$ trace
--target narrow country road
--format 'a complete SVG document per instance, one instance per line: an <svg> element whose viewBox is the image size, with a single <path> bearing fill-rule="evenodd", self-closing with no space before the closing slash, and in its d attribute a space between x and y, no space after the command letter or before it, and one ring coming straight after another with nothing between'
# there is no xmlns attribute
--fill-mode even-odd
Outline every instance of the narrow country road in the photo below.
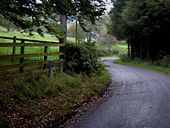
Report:
<svg viewBox="0 0 170 128"><path fill-rule="evenodd" d="M74 125L74 128L170 128L170 77L151 71L140 68L133 67L124 65L119 65L112 63L114 58L109 58L107 59L103 59L104 62L111 75L112 79L112 85L110 86L109 97L99 104L94 108L83 115L78 123Z"/></svg>

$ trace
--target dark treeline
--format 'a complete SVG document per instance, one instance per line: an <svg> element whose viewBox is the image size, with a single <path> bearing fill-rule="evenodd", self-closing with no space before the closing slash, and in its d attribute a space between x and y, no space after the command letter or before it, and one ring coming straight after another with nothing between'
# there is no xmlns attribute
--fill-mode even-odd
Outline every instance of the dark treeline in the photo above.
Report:
<svg viewBox="0 0 170 128"><path fill-rule="evenodd" d="M127 40L128 44L129 54L133 58L135 57L143 59L152 60L162 59L165 56L170 55L170 2L163 0L113 0L113 5L114 7L110 13L111 18L111 22L110 33L117 36L117 38Z"/></svg>

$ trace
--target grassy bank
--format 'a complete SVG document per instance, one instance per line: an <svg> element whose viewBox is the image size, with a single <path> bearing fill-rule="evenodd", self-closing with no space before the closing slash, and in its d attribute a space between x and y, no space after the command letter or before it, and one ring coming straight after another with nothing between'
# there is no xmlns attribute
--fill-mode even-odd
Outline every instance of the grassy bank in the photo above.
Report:
<svg viewBox="0 0 170 128"><path fill-rule="evenodd" d="M127 54L127 48L128 48L126 43L123 44L119 43L120 44L115 44L109 47L104 46L100 46L99 44L98 49L98 55L101 57L118 56L122 56L121 55Z"/></svg>
<svg viewBox="0 0 170 128"><path fill-rule="evenodd" d="M17 30L9 31L8 32L6 28L0 26L0 36L11 37L17 36L15 37L20 38L36 40L49 41L58 42L58 40L55 35L46 34L45 33L43 37L37 33L36 32L32 32L33 35L31 37L28 32L25 32L21 33ZM25 54L36 53L44 53L44 48L43 46L39 46L31 47L27 46L26 48L25 46L24 52ZM12 55L12 53L13 47L0 47L0 55ZM29 62L30 61L42 60L44 59L43 55L42 57L25 57L25 60ZM11 64L11 60L9 59L2 59L1 57L0 65ZM53 47L48 47L48 52L59 52L59 47L55 47L51 46ZM13 43L13 40L1 39L0 38L0 43ZM56 60L60 57L58 55L56 56L48 56L48 60ZM16 47L15 55L16 54L20 54L20 47ZM73 42L74 40L74 38L67 38L68 43L69 42ZM17 58L16 61L17 64L19 62L19 58ZM17 43L20 43L20 41L17 41Z"/></svg>
<svg viewBox="0 0 170 128"><path fill-rule="evenodd" d="M30 34L26 32L20 33L19 31L15 30L11 31L7 31L6 28L0 26L0 36L8 37L12 37L16 36L18 38L29 39L36 40L49 41L58 42L58 40L55 35L48 34L44 34L44 36L42 36L35 32L32 32L33 35L32 36L28 35ZM36 47L26 47L25 49L25 53L38 53L43 51L43 47L38 47L34 46ZM12 48L6 48L2 47L4 48L0 48L0 54L11 54L12 52ZM58 51L58 47L49 47L48 50L50 52L56 52ZM0 43L11 43L14 41L12 40L0 39ZM67 38L68 43L69 42L73 42L74 40L74 38ZM20 48L16 48L16 54L20 53ZM17 41L17 43L20 43L20 41Z"/></svg>
<svg viewBox="0 0 170 128"><path fill-rule="evenodd" d="M170 68L168 67L164 67L156 65L154 65L154 62L151 62L139 60L138 59L132 60L125 60L127 61L120 59L118 60L113 61L117 64L123 64L133 66L140 67L151 70L160 72L161 73L165 74L170 76Z"/></svg>
<svg viewBox="0 0 170 128"><path fill-rule="evenodd" d="M78 74L71 75L64 73L63 74L57 73L51 78L47 77L45 72L37 72L24 74L20 74L13 76L8 77L0 78L0 110L1 116L0 123L0 127L4 127L7 128L12 126L13 127L21 128L26 127L24 128L35 127L50 126L50 122L59 121L63 117L76 112L76 106L81 105L87 99L94 96L98 95L103 88L105 87L109 80L109 73L104 69L100 75L93 75L90 77L86 75Z"/></svg>

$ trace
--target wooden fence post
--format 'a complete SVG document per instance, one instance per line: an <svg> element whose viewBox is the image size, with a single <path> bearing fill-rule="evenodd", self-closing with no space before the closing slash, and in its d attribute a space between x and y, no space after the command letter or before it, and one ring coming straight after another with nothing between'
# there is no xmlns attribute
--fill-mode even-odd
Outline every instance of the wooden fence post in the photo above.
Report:
<svg viewBox="0 0 170 128"><path fill-rule="evenodd" d="M62 74L64 67L64 55L62 54L59 55L60 63L60 71ZM60 46L59 49L59 53L65 52L64 51L64 46ZM60 44L64 44L65 42L64 43L64 38L59 38L59 42Z"/></svg>
<svg viewBox="0 0 170 128"><path fill-rule="evenodd" d="M24 47L25 49L24 44L24 40L21 40L21 44L23 44L23 46L21 46L20 53L20 68L19 72L22 73L23 73L24 69L24 64L23 66L24 60Z"/></svg>
<svg viewBox="0 0 170 128"><path fill-rule="evenodd" d="M60 73L63 73L64 67L64 59L60 59Z"/></svg>
<svg viewBox="0 0 170 128"><path fill-rule="evenodd" d="M19 68L18 69L20 73L24 72L24 70L25 66L38 65L43 63L44 68L47 68L48 60L48 56L55 56L60 57L56 59L58 60L53 60L54 64L56 61L57 63L59 59L60 61L60 72L63 72L64 62L64 45L65 41L64 38L59 38L59 41L55 42L47 41L34 40L28 39L17 38L16 36L12 37L4 37L0 36L0 39L5 39L9 40L9 39L13 42L9 43L0 43L0 47L10 47L12 51L11 51L10 55L1 55L1 58L4 59L10 59L11 62L14 61L16 62L16 57L18 57L19 61L19 62L15 64L11 64L0 66L0 70L10 69L17 68ZM26 53L25 55L25 48L28 47L35 47L33 46L42 47L42 45L44 49L44 53ZM25 62L25 57L31 58L29 57L35 57L33 56L39 57L43 57L44 61L43 62L41 61L29 62ZM60 51L52 52L48 51L48 47L53 47L51 46L56 46L59 50ZM20 52L19 54L16 52L17 48L20 48ZM37 42L35 43L26 43L28 42ZM20 41L20 43L17 43L17 41ZM50 71L52 71L52 68L50 68Z"/></svg>
<svg viewBox="0 0 170 128"><path fill-rule="evenodd" d="M44 53L48 53L47 52L48 47L46 46L44 46ZM44 62L48 61L47 60L47 56L45 54L44 58ZM44 69L47 68L47 64L44 64L44 68L43 66Z"/></svg>
<svg viewBox="0 0 170 128"><path fill-rule="evenodd" d="M15 62L15 58L14 55L15 57L16 48L17 47L13 46L13 50L12 55L13 55L12 62ZM14 36L13 39L13 43L15 46L16 42L16 36Z"/></svg>
<svg viewBox="0 0 170 128"><path fill-rule="evenodd" d="M51 60L48 61L48 67L47 65L48 69L48 75L49 77L53 77L53 69L54 71L53 66L53 61Z"/></svg>
<svg viewBox="0 0 170 128"><path fill-rule="evenodd" d="M59 46L59 53L64 52L64 46ZM59 42L60 44L64 44L65 42L64 43L64 38L59 38ZM64 55L60 55L59 58L60 59L64 59Z"/></svg>

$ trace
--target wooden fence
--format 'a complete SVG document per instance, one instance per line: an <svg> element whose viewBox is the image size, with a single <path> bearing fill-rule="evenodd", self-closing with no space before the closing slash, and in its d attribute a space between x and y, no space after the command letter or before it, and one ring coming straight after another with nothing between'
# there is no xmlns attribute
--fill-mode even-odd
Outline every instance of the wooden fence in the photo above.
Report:
<svg viewBox="0 0 170 128"><path fill-rule="evenodd" d="M60 59L63 59L64 52L63 54L64 39L60 37L58 42L46 41L36 40L26 39L18 38L14 36L15 37L6 37L0 36L0 39L2 39L6 41L7 42L8 40L12 40L12 43L4 43L0 42L0 48L5 47L11 47L12 49L11 54L9 55L0 55L0 61L2 61L4 59L11 59L12 62L15 62L15 59L18 58L19 58L19 62L16 64L12 64L2 65L0 66L0 70L8 69L19 68L19 72L21 73L24 71L24 67L26 66L39 65L45 65L42 67L46 68L48 63L48 56L59 56L59 59L53 60L52 59L53 63L57 63L60 62ZM25 47L36 47L34 46L38 47L42 47L43 45L43 49L44 49L42 53L31 53L25 54ZM43 59L42 61L26 62L24 60L25 57L43 57ZM59 46L59 51L53 52L48 52L48 47L54 47L58 48ZM20 47L20 53L18 54L16 54L16 47Z"/></svg>

